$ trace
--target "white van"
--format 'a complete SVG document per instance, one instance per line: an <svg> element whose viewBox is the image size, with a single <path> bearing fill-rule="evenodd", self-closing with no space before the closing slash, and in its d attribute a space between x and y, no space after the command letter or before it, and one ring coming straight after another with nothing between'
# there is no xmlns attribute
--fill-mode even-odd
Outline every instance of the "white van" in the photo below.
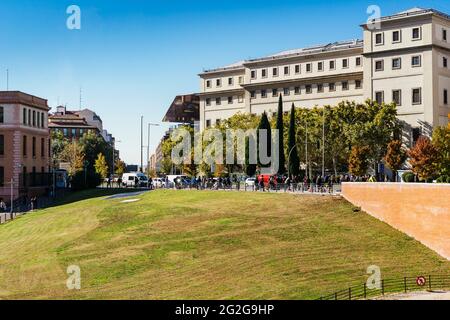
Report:
<svg viewBox="0 0 450 320"><path fill-rule="evenodd" d="M133 172L131 173L127 173L123 174L122 179L122 185L125 187L148 187L148 179L146 175L142 173L138 172Z"/></svg>

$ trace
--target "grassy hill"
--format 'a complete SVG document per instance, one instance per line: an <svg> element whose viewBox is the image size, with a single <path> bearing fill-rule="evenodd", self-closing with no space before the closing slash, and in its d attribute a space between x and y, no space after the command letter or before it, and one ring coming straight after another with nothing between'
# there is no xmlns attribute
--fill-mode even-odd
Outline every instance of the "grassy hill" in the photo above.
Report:
<svg viewBox="0 0 450 320"><path fill-rule="evenodd" d="M107 199L100 197L75 202L35 212L0 227L0 299L34 298L83 299L311 299L367 280L366 268L371 265L378 265L381 269L383 277L392 278L421 273L448 273L450 263L411 238L361 212L353 212L351 204L339 198L307 196L296 196L285 194L176 191L155 191L134 197L140 201L122 204L123 199ZM82 291L69 291L66 287L66 267L77 264L81 269Z"/></svg>

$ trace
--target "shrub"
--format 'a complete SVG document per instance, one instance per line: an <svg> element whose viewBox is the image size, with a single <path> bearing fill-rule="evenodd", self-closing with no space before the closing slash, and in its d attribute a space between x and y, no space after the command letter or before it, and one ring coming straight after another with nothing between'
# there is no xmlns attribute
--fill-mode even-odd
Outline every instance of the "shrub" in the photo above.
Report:
<svg viewBox="0 0 450 320"><path fill-rule="evenodd" d="M100 185L102 181L101 176L97 173L91 171L87 171L85 175L85 171L78 171L73 177L72 175L71 184L71 188L76 191L87 189L91 189L95 188Z"/></svg>
<svg viewBox="0 0 450 320"><path fill-rule="evenodd" d="M441 176L435 181L438 183L448 183L449 180L450 182L450 176L444 175L442 176Z"/></svg>
<svg viewBox="0 0 450 320"><path fill-rule="evenodd" d="M415 181L415 177L414 173L410 172L409 172L402 174L402 178L404 182L410 183Z"/></svg>

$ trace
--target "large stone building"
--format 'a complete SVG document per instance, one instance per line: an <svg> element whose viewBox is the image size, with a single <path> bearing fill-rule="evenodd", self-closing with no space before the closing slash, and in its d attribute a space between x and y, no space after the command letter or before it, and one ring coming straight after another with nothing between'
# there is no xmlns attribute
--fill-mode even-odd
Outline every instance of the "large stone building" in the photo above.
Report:
<svg viewBox="0 0 450 320"><path fill-rule="evenodd" d="M287 112L293 102L298 107L309 107L327 105L334 105L344 100L361 103L368 99L389 103L396 102L398 106L398 115L405 125L405 136L411 144L421 133L429 135L433 127L440 125L447 125L449 111L448 92L450 88L450 69L449 65L450 53L450 16L432 9L413 8L407 11L381 18L380 27L373 29L374 25L362 25L364 39L330 43L330 44L282 52L271 56L243 61L221 68L205 71L200 74L201 81L200 104L200 128L204 129L238 112L259 114L265 111L273 114L277 109L278 95L283 94L284 108Z"/></svg>
<svg viewBox="0 0 450 320"><path fill-rule="evenodd" d="M49 108L47 104L47 100L17 91L0 91L0 197L6 201L10 199L12 191L14 199L24 195L30 196L39 195L46 191L51 183L49 174L50 160L50 139L47 121ZM13 186L11 190L11 180Z"/></svg>
<svg viewBox="0 0 450 320"><path fill-rule="evenodd" d="M77 112L68 110L63 106L58 106L55 112L49 116L49 127L51 132L61 132L66 139L73 140L77 140L82 137L86 133L93 132L99 135L101 134L101 129L94 123L89 123L84 117L79 115Z"/></svg>

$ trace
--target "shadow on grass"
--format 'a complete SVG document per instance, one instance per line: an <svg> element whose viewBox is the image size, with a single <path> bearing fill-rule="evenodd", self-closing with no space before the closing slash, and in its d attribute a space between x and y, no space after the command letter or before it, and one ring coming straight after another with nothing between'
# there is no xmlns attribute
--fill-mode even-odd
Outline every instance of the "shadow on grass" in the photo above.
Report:
<svg viewBox="0 0 450 320"><path fill-rule="evenodd" d="M89 199L104 197L125 193L131 193L139 191L138 189L130 189L122 188L108 189L99 188L95 189L92 189L74 192L70 192L59 198L53 202L40 209L56 207L59 206L73 203Z"/></svg>

